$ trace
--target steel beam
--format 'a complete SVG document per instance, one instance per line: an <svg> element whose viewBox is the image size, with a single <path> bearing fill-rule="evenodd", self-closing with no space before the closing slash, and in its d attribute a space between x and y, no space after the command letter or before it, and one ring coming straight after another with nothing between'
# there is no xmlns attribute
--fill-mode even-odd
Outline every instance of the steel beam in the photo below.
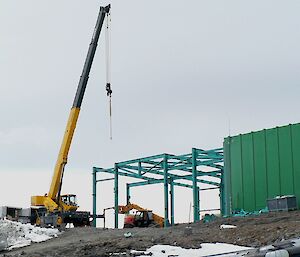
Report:
<svg viewBox="0 0 300 257"><path fill-rule="evenodd" d="M149 185L155 184L164 183L164 179L151 179L151 180L136 182L128 183L129 188L130 187L133 187ZM174 182L172 183L176 186L177 186L189 188L192 188L192 185L187 184L178 182ZM174 179L172 180L174 181Z"/></svg>
<svg viewBox="0 0 300 257"><path fill-rule="evenodd" d="M140 176L136 174L128 173L119 170L118 173L119 175L124 176L140 179L147 180L152 180L155 178L148 177L144 175ZM187 180L192 181L192 174L190 175L177 175L169 174L169 176L172 176L174 180L180 179L181 180ZM197 178L197 182L210 185L219 186L220 184L220 183ZM116 170L112 169L99 169L101 170L97 170L97 172L109 173L114 174ZM164 176L164 172L151 170L153 171L149 172L156 175L159 175ZM203 171L202 173L198 171L197 172L197 177L203 175ZM217 177L217 178L219 177L215 176L213 177Z"/></svg>
<svg viewBox="0 0 300 257"><path fill-rule="evenodd" d="M114 180L114 178L105 178L107 179L101 179L95 181L97 182L101 182Z"/></svg>
<svg viewBox="0 0 300 257"><path fill-rule="evenodd" d="M136 163L140 161L141 163L144 159L145 161L150 160L159 159L163 159L165 154L158 154L160 155L155 155L143 158L130 160L117 163L119 164L117 165L121 165L120 166L129 164Z"/></svg>

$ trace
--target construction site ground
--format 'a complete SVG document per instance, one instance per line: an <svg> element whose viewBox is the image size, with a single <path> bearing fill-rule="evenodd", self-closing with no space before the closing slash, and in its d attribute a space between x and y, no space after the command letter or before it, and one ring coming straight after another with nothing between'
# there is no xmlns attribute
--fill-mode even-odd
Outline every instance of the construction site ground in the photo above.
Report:
<svg viewBox="0 0 300 257"><path fill-rule="evenodd" d="M188 224L180 224L167 228L153 228L111 229L95 228L89 227L68 229L58 237L42 243L35 243L30 246L8 252L1 252L0 256L29 256L33 257L50 256L110 256L111 253L129 253L131 249L138 250L145 250L153 245L160 244L176 245L186 248L199 248L201 243L206 243L221 242L244 246L256 247L271 244L286 239L295 238L300 236L300 211L293 211L289 212L282 212L262 214L258 216L219 218L209 223L200 222ZM219 229L222 224L236 225L236 228ZM192 234L186 235L186 226L192 227ZM128 232L132 233L132 237L126 238L123 234Z"/></svg>

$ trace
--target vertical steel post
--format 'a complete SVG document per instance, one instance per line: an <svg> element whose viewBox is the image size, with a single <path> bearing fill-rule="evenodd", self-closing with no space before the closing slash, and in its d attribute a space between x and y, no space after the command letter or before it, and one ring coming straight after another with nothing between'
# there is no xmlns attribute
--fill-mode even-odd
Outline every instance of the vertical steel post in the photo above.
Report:
<svg viewBox="0 0 300 257"><path fill-rule="evenodd" d="M198 212L198 222L200 219L200 188L201 187L197 186L197 198L198 210L197 214Z"/></svg>
<svg viewBox="0 0 300 257"><path fill-rule="evenodd" d="M130 187L128 183L126 185L126 204L129 204L130 202Z"/></svg>
<svg viewBox="0 0 300 257"><path fill-rule="evenodd" d="M142 169L142 165L140 161L138 163L138 175L141 176Z"/></svg>
<svg viewBox="0 0 300 257"><path fill-rule="evenodd" d="M118 201L118 168L117 164L115 164L114 171L114 202L115 218L114 216L115 220L115 228L118 228L118 204L119 206Z"/></svg>
<svg viewBox="0 0 300 257"><path fill-rule="evenodd" d="M221 216L222 214L223 216L226 208L225 200L226 202L224 192L225 192L224 189L224 172L222 172L221 175L221 180L219 190L220 207Z"/></svg>
<svg viewBox="0 0 300 257"><path fill-rule="evenodd" d="M221 177L220 193L222 197L220 197L221 203L220 202L221 209L221 213L224 217L225 216L231 215L232 210L231 201L231 197L232 193L231 188L231 138L230 136L227 138L225 138L223 145L224 162L224 166Z"/></svg>
<svg viewBox="0 0 300 257"><path fill-rule="evenodd" d="M106 215L105 214L106 210L104 208L103 213L103 227L106 228Z"/></svg>
<svg viewBox="0 0 300 257"><path fill-rule="evenodd" d="M96 169L97 168L93 167L93 192L92 196L93 200L93 219L92 226L95 227L96 227L96 199L97 187L96 189L97 185L97 181L96 177L97 177L96 173Z"/></svg>
<svg viewBox="0 0 300 257"><path fill-rule="evenodd" d="M171 224L173 227L174 223L174 183L173 178L170 178L170 194L171 210Z"/></svg>
<svg viewBox="0 0 300 257"><path fill-rule="evenodd" d="M164 227L168 227L169 225L169 210L168 193L168 155L166 154L164 154L163 166L164 168Z"/></svg>
<svg viewBox="0 0 300 257"><path fill-rule="evenodd" d="M192 148L192 175L193 193L193 206L194 222L196 222L200 220L199 209L199 205L197 181L197 150L194 148Z"/></svg>

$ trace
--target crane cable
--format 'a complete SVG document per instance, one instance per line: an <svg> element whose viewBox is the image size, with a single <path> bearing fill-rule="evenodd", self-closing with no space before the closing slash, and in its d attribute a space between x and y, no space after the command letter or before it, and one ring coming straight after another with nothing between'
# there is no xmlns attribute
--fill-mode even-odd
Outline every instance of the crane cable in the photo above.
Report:
<svg viewBox="0 0 300 257"><path fill-rule="evenodd" d="M106 15L106 31L105 35L106 47L106 87L107 95L109 98L109 116L110 138L112 141L112 101L111 97L112 93L111 86L111 35L110 31L111 23L111 15L109 11Z"/></svg>

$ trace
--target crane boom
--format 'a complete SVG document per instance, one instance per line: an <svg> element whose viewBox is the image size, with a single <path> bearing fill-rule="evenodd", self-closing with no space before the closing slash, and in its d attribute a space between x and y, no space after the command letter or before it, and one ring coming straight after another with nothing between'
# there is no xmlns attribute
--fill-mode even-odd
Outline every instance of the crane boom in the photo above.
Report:
<svg viewBox="0 0 300 257"><path fill-rule="evenodd" d="M53 176L48 196L53 199L57 199L59 197L65 165L66 165L69 151L76 125L85 91L89 77L89 75L92 64L96 50L98 41L103 23L105 18L106 13L108 13L110 9L110 5L104 7L100 7L100 9L93 36L90 44L85 62L76 93L67 124L55 167Z"/></svg>

